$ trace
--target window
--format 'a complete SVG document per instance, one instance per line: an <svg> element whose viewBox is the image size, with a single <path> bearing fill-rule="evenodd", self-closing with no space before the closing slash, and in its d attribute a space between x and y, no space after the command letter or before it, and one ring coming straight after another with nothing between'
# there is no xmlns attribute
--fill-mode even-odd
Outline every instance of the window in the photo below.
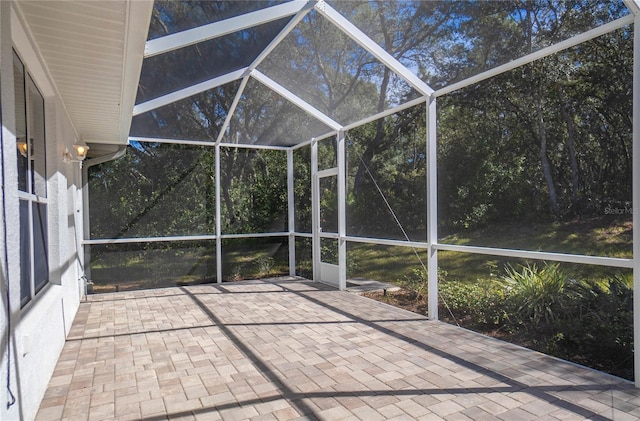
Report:
<svg viewBox="0 0 640 421"><path fill-rule="evenodd" d="M20 208L21 304L23 308L49 281L47 199L47 185L46 164L44 99L18 56L14 51L14 72L16 123L17 161Z"/></svg>

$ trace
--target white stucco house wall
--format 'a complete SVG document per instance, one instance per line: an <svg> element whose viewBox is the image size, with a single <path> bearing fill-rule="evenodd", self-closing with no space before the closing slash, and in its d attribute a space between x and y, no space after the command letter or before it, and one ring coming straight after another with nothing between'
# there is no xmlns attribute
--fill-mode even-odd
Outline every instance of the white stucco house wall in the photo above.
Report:
<svg viewBox="0 0 640 421"><path fill-rule="evenodd" d="M65 150L72 151L75 143L86 142L91 148L83 167L112 158L126 145L153 1L127 0L101 1L0 1L0 80L2 128L0 214L3 221L0 225L0 399L0 420L31 420L35 416L84 293L84 283L82 259L83 213L82 170L79 162L64 162Z"/></svg>

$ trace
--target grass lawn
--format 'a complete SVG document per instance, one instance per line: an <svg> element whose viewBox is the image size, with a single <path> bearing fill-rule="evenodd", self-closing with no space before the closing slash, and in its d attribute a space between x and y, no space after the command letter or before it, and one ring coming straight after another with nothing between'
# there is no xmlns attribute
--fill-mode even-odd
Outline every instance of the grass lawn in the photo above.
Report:
<svg viewBox="0 0 640 421"><path fill-rule="evenodd" d="M447 244L480 246L578 254L623 258L632 258L632 226L630 220L619 220L608 217L604 218L578 220L560 223L528 225L510 223L477 230L460 232L441 238L440 243ZM401 281L413 275L413 271L421 268L421 263L413 249L408 247L371 245L351 242L348 246L348 276L369 278L385 282ZM514 259L467 253L440 251L438 255L439 267L446 272L446 279L468 282L502 275L506 264L516 265L526 263L521 259ZM416 250L422 261L426 266L427 260L426 250ZM609 270L591 266L590 271L596 273Z"/></svg>
<svg viewBox="0 0 640 421"><path fill-rule="evenodd" d="M121 289L153 288L215 281L216 263L215 244L176 243L118 246L92 247L92 278L95 292L113 292L118 284ZM511 223L477 230L460 232L441 238L440 242L444 244L470 245L558 252L613 257L632 257L632 221L605 217L597 219L586 219L560 223L528 225ZM414 272L427 264L427 250L408 247L347 243L347 274L349 278L366 278L386 282L401 282L414 276ZM223 245L223 280L235 280L288 274L288 246L285 238L272 239L224 240ZM438 255L440 268L446 273L446 279L472 283L479 279L487 279L504 274L505 265L525 263L523 261L477 254L441 251ZM310 242L303 239L297 242L298 273L304 276L312 276ZM596 267L588 267L593 274L606 269Z"/></svg>
<svg viewBox="0 0 640 421"><path fill-rule="evenodd" d="M546 266L545 262L520 260L458 252L439 252L440 286L438 295L440 320L454 324L628 379L633 380L632 270L585 265L561 264ZM556 224L529 226L506 224L486 229L459 233L441 239L440 243L522 249L614 257L631 257L632 236L630 221L601 219ZM386 247L357 244L349 248L350 256L355 263L352 273L377 280L399 284L403 289L385 294L378 292L364 294L372 298L422 314L428 313L425 277L412 273L421 266L412 249L401 247ZM512 273L509 280L505 279L507 265L512 265L518 273L528 273L517 264L536 264L531 276L516 278Z"/></svg>
<svg viewBox="0 0 640 421"><path fill-rule="evenodd" d="M126 245L126 247L110 247L92 255L91 266L91 277L94 292L112 292L116 290L128 290L157 288L173 286L216 282L216 255L215 244L202 244L182 242L173 244L165 243ZM250 242L235 240L227 240L223 242L223 280L230 281L288 274L288 243L279 238L268 241L261 240Z"/></svg>

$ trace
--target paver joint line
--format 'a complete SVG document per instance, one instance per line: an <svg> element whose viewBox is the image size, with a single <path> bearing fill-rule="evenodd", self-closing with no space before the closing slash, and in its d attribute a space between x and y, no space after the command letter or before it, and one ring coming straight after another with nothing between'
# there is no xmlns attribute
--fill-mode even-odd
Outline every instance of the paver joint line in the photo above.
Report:
<svg viewBox="0 0 640 421"><path fill-rule="evenodd" d="M370 421L381 419L512 419L540 417L551 419L636 419L640 411L640 393L631 383L451 326L320 284L291 278L276 280L251 281L92 296L88 302L81 305L35 421L46 421L67 416L101 420L110 418L155 421L169 418L188 419L360 419Z"/></svg>

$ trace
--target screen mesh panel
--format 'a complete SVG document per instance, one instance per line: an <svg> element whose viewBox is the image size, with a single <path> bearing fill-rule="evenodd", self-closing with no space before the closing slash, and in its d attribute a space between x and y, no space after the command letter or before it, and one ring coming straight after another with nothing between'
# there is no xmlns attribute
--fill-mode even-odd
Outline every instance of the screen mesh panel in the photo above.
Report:
<svg viewBox="0 0 640 421"><path fill-rule="evenodd" d="M594 0L542 1L518 2L490 1L403 1L378 3L366 1L344 1L328 0L329 3L371 38L433 88L442 87L498 66L629 14L622 0L606 1Z"/></svg>
<svg viewBox="0 0 640 421"><path fill-rule="evenodd" d="M354 236L403 240L426 241L426 213L427 209L426 194L426 112L424 104L415 107L349 131L347 137L348 174L347 181L347 234Z"/></svg>
<svg viewBox="0 0 640 421"><path fill-rule="evenodd" d="M105 238L152 237L215 234L215 148L183 145L137 142L132 142L125 155L117 160L89 168L89 202L90 234L93 239Z"/></svg>
<svg viewBox="0 0 640 421"><path fill-rule="evenodd" d="M631 28L623 28L575 47L440 98L438 104L438 137L440 241L446 243L617 257L632 257L632 199L630 151L632 142L631 127L627 118L632 111L631 84L632 77ZM608 75L606 79L599 77L604 71Z"/></svg>
<svg viewBox="0 0 640 421"><path fill-rule="evenodd" d="M216 250L215 241L174 241L166 242L96 245L87 246L91 259L90 266L94 292L113 292L117 290L131 290L146 289L215 282L216 278Z"/></svg>
<svg viewBox="0 0 640 421"><path fill-rule="evenodd" d="M258 69L319 110L343 125L352 123L401 103L417 97L417 93L405 82L318 13L312 11L305 18L260 65Z"/></svg>

